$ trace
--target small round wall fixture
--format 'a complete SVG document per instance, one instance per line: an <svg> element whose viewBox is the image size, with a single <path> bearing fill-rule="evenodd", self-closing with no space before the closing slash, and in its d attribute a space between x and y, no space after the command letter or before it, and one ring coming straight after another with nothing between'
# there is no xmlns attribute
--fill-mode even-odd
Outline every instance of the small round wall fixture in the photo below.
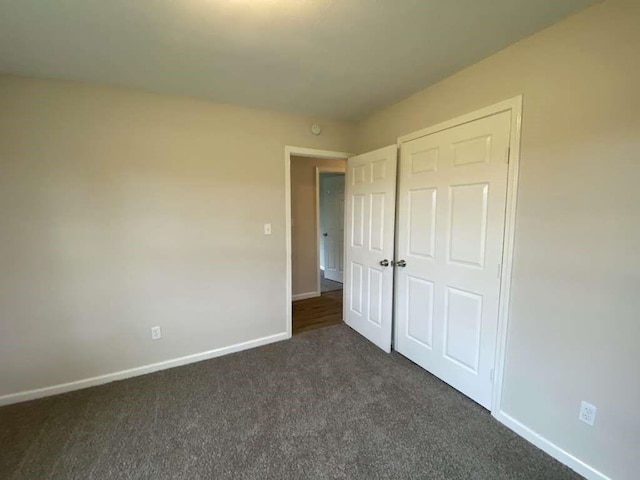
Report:
<svg viewBox="0 0 640 480"><path fill-rule="evenodd" d="M322 131L322 129L320 125L318 124L313 124L311 127L311 132L315 135L320 135L320 134Z"/></svg>

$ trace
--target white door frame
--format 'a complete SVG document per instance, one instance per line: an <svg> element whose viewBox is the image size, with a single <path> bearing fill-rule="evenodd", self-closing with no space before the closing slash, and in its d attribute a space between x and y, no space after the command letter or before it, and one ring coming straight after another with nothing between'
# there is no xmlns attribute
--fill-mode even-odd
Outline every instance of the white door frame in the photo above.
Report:
<svg viewBox="0 0 640 480"><path fill-rule="evenodd" d="M402 149L402 144L412 140L505 111L512 111L511 128L506 207L501 274L498 317L498 325L491 414L504 423L502 419L502 400L506 346L508 328L510 295L514 246L519 163L520 159L520 145L523 97L520 95L515 97L435 125L398 138L398 146Z"/></svg>
<svg viewBox="0 0 640 480"><path fill-rule="evenodd" d="M315 194L316 207L315 211L316 219L316 228L317 250L317 268L318 272L317 285L317 294L321 295L320 255L321 245L319 234L320 236L320 177L322 173L341 173L345 174L345 180L346 178L346 164L342 167L315 167Z"/></svg>
<svg viewBox="0 0 640 480"><path fill-rule="evenodd" d="M294 156L314 158L341 159L347 159L354 155L350 153L315 149L311 148L291 146L285 146L284 158L285 178L285 230L286 252L286 295L285 300L286 304L286 328L287 338L291 338L292 334L292 253L291 182L291 157ZM318 216L318 207L316 206L316 230L318 230L319 217ZM317 261L319 271L319 242L318 240ZM320 275L318 270L318 291L320 291ZM318 173L316 170L316 185L317 187ZM318 192L316 187L316 204Z"/></svg>

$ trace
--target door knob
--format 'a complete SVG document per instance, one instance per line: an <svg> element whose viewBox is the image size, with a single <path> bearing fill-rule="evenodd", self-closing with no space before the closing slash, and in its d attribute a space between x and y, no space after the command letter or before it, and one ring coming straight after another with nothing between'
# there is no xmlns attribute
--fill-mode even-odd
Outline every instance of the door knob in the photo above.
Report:
<svg viewBox="0 0 640 480"><path fill-rule="evenodd" d="M325 231L322 235L325 237L329 236L328 235L327 231L326 233Z"/></svg>
<svg viewBox="0 0 640 480"><path fill-rule="evenodd" d="M396 266L404 268L405 266L406 268L406 262L405 260L401 260L396 262Z"/></svg>
<svg viewBox="0 0 640 480"><path fill-rule="evenodd" d="M389 266L389 261L386 259L383 260L378 263L382 266L385 267Z"/></svg>

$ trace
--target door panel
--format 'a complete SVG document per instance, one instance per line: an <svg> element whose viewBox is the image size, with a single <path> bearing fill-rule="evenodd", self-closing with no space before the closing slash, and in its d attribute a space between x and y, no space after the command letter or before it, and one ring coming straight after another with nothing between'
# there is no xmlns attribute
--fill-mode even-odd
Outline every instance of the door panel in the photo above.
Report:
<svg viewBox="0 0 640 480"><path fill-rule="evenodd" d="M473 373L477 373L480 347L482 304L482 296L477 294L450 287L446 287L444 320L445 324L444 355L447 359L467 368Z"/></svg>
<svg viewBox="0 0 640 480"><path fill-rule="evenodd" d="M449 190L450 194L450 229L448 233L449 241L448 249L449 255L448 261L482 268L484 264L484 258L487 223L487 217L488 183L479 183L481 184L452 186Z"/></svg>
<svg viewBox="0 0 640 480"><path fill-rule="evenodd" d="M433 258L434 254L435 240L435 228L437 191L435 188L414 189L408 192L407 212L409 224L408 238L409 242L408 252L414 255L426 258Z"/></svg>
<svg viewBox="0 0 640 480"><path fill-rule="evenodd" d="M491 407L492 380L491 373L494 365L503 235L504 228L511 112L504 112L439 132L404 143L401 148L398 205L398 243L397 260L406 260L406 267L396 269L396 350L486 407Z"/></svg>
<svg viewBox="0 0 640 480"><path fill-rule="evenodd" d="M370 195L370 220L369 239L370 249L373 251L383 252L384 251L385 203L385 193L375 193Z"/></svg>
<svg viewBox="0 0 640 480"><path fill-rule="evenodd" d="M352 197L352 215L351 213L352 222L350 226L351 234L351 245L354 247L364 248L364 224L365 220L364 216L365 194L354 194Z"/></svg>
<svg viewBox="0 0 640 480"><path fill-rule="evenodd" d="M431 348L433 335L433 318L434 296L434 283L430 281L417 277L407 276L407 313L409 317L421 316L424 321L418 322L408 322L406 325L407 328L406 335L413 340L423 345L427 348Z"/></svg>
<svg viewBox="0 0 640 480"><path fill-rule="evenodd" d="M384 285L383 274L379 268L369 268L369 276L368 280L369 288L369 293L368 297L369 301L368 309L369 315L368 320L378 326L381 326L382 321L383 297L383 289Z"/></svg>
<svg viewBox="0 0 640 480"><path fill-rule="evenodd" d="M387 352L391 350L393 287L393 268L396 184L397 156L397 147L393 145L376 151L350 158L347 165L345 204L346 239L345 250L345 285L344 320L348 325ZM387 260L388 266L380 265L383 260Z"/></svg>
<svg viewBox="0 0 640 480"><path fill-rule="evenodd" d="M347 297L351 312L359 316L363 315L362 314L363 281L362 275L363 271L363 266L355 261L350 262L351 272L349 286L347 289L348 293Z"/></svg>

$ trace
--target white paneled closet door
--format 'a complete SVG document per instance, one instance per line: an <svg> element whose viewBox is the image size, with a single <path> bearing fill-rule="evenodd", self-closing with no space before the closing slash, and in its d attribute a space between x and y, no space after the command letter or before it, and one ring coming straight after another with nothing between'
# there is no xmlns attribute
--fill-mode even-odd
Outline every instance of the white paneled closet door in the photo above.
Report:
<svg viewBox="0 0 640 480"><path fill-rule="evenodd" d="M393 303L393 267L396 187L397 157L397 146L394 145L348 159L345 192L345 246L344 319L345 323L385 351L391 352Z"/></svg>
<svg viewBox="0 0 640 480"><path fill-rule="evenodd" d="M491 408L493 366L495 358L508 169L511 112L507 111L428 135L402 144L400 165L397 246L396 291L396 318L395 349L402 354L487 408Z"/></svg>

